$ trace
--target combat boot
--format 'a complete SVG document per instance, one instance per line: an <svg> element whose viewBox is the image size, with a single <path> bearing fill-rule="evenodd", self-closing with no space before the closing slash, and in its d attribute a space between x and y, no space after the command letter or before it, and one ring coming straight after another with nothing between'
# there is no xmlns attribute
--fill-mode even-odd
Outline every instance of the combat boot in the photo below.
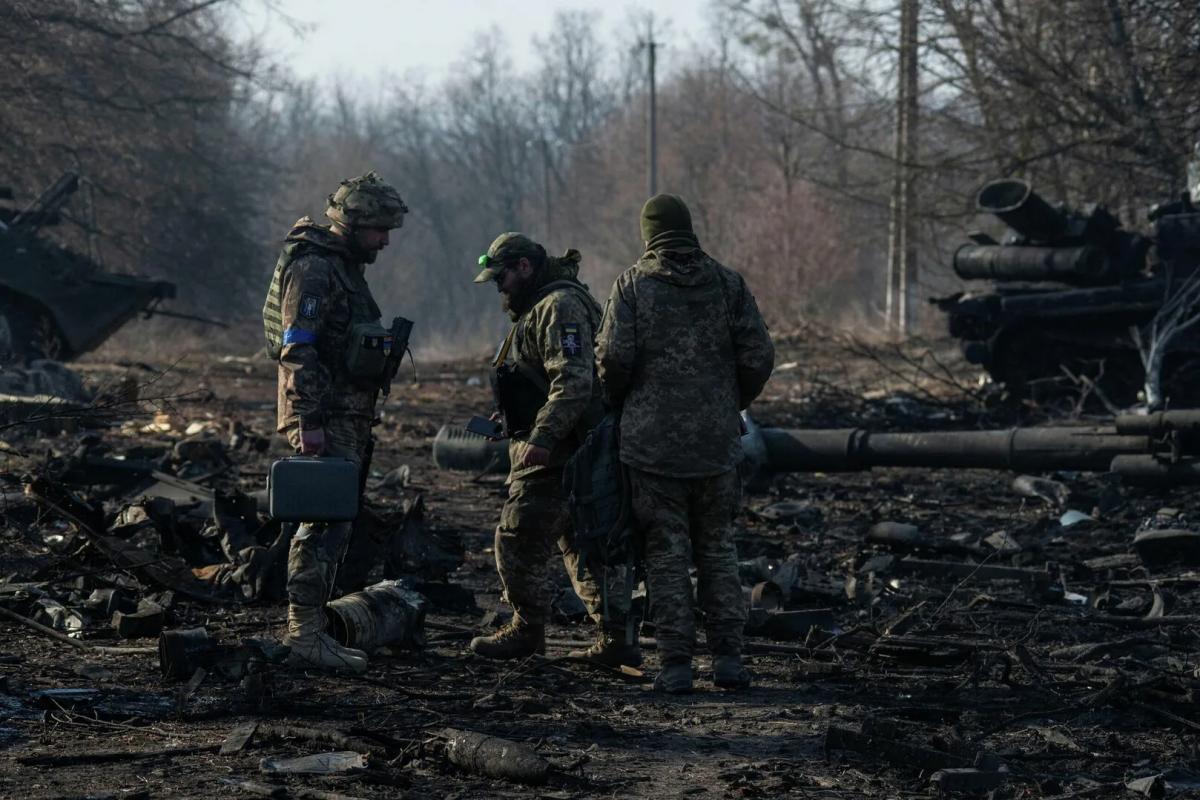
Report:
<svg viewBox="0 0 1200 800"><path fill-rule="evenodd" d="M668 694L685 694L693 692L693 673L691 665L690 661L673 661L665 662L655 679L653 685L655 691L664 692Z"/></svg>
<svg viewBox="0 0 1200 800"><path fill-rule="evenodd" d="M622 666L637 667L641 666L643 659L638 643L626 644L626 633L623 625L619 628L601 628L596 642L586 649L569 651L568 656L574 658L582 658L597 664L612 668L618 668Z"/></svg>
<svg viewBox="0 0 1200 800"><path fill-rule="evenodd" d="M740 655L726 655L718 656L714 655L713 660L713 683L718 687L733 690L745 689L750 687L752 681L749 672L744 668Z"/></svg>
<svg viewBox="0 0 1200 800"><path fill-rule="evenodd" d="M289 604L288 615L288 632L283 643L291 648L288 660L289 665L364 673L367 668L367 655L362 651L341 645L323 630L325 623L324 609L320 607Z"/></svg>
<svg viewBox="0 0 1200 800"><path fill-rule="evenodd" d="M519 623L514 620L505 625L492 635L475 637L469 644L469 649L476 654L487 658L502 660L528 657L535 654L544 655L545 651L544 624Z"/></svg>

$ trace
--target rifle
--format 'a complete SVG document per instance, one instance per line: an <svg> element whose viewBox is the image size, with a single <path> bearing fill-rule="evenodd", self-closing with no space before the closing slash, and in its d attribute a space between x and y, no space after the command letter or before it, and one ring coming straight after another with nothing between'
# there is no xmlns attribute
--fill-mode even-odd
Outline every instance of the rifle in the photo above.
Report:
<svg viewBox="0 0 1200 800"><path fill-rule="evenodd" d="M401 366L404 356L409 350L409 339L415 322L398 316L393 318L389 332L392 342L387 358L380 386L383 397L387 398L390 393L391 384Z"/></svg>

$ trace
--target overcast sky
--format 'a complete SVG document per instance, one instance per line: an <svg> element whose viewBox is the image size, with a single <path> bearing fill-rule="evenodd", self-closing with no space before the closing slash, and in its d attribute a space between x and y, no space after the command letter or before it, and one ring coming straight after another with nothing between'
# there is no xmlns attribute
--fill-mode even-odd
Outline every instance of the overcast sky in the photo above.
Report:
<svg viewBox="0 0 1200 800"><path fill-rule="evenodd" d="M242 27L263 37L278 61L289 64L299 76L349 78L369 92L383 71L399 76L414 70L435 81L446 76L450 66L462 59L478 34L495 26L513 43L506 51L520 71L534 65L537 57L529 42L534 35L545 35L557 10L600 11L601 42L613 42L617 30L627 23L629 13L649 8L668 26L662 39L668 48L663 52L664 65L669 65L671 49L685 49L689 42L704 40L709 23L709 0L664 0L604 3L592 0L280 0L276 12L265 12L255 5ZM303 32L297 34L279 18L280 12L301 25Z"/></svg>

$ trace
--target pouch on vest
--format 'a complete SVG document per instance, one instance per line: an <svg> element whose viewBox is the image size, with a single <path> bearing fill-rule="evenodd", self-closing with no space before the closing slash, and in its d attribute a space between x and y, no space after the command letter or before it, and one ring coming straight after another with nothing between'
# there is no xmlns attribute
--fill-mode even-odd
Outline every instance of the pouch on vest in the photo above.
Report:
<svg viewBox="0 0 1200 800"><path fill-rule="evenodd" d="M531 380L516 363L507 362L498 365L494 371L492 380L495 403L504 419L505 434L513 438L524 438L532 430L538 413L545 404L548 397L547 389Z"/></svg>
<svg viewBox="0 0 1200 800"><path fill-rule="evenodd" d="M385 328L377 321L352 325L346 352L346 364L348 372L352 377L364 379L374 379L382 377L393 343L392 333Z"/></svg>

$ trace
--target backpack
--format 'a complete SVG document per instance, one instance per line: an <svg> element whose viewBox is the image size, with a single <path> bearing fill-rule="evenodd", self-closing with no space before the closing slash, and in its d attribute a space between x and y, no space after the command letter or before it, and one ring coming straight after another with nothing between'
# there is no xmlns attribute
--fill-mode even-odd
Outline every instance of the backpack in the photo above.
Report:
<svg viewBox="0 0 1200 800"><path fill-rule="evenodd" d="M636 554L636 544L634 539L628 474L619 457L619 415L609 412L584 438L582 443L565 464L563 472L563 489L568 498L571 517L574 526L576 546L580 554L579 570L586 568L599 575L603 567L632 562Z"/></svg>

